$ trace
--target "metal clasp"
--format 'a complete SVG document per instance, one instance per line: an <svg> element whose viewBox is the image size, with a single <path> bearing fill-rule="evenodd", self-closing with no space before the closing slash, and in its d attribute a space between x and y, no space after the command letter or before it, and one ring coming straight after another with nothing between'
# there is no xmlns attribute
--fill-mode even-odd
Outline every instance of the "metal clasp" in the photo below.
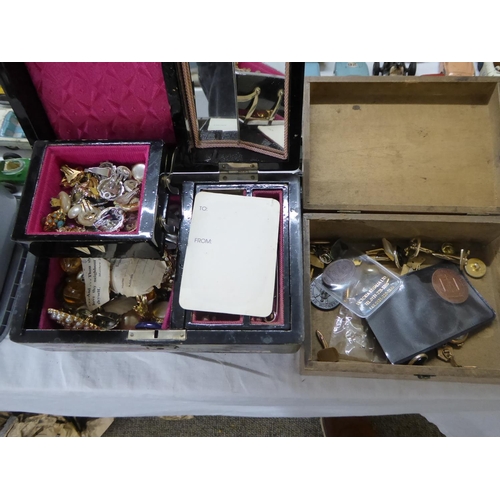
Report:
<svg viewBox="0 0 500 500"><path fill-rule="evenodd" d="M127 340L134 341L185 341L187 338L186 330L130 330L128 333Z"/></svg>

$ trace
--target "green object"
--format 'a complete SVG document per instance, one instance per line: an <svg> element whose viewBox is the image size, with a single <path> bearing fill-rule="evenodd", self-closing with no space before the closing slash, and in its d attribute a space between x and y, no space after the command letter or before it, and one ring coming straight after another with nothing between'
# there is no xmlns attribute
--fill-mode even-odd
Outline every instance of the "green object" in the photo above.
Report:
<svg viewBox="0 0 500 500"><path fill-rule="evenodd" d="M29 169L30 159L26 158L17 158L13 159L4 160L0 161L0 182L8 182L16 184L23 184L26 180L28 169Z"/></svg>

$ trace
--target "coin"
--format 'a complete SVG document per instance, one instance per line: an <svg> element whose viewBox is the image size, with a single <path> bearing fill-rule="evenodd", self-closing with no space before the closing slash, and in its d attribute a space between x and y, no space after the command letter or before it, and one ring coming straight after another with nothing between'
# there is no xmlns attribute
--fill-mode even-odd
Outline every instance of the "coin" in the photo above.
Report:
<svg viewBox="0 0 500 500"><path fill-rule="evenodd" d="M318 276L315 280L312 281L310 288L311 301L313 305L322 310L329 310L333 309L339 305L339 301L322 288L322 276Z"/></svg>
<svg viewBox="0 0 500 500"><path fill-rule="evenodd" d="M346 259L340 259L328 265L322 275L323 283L329 288L348 285L351 282L356 271L356 267L352 260Z"/></svg>
<svg viewBox="0 0 500 500"><path fill-rule="evenodd" d="M465 302L469 295L469 291L467 282L459 273L452 269L445 268L435 270L432 276L432 284L434 289L439 296L448 302L454 304L459 304Z"/></svg>
<svg viewBox="0 0 500 500"><path fill-rule="evenodd" d="M470 276L474 278L479 278L483 277L486 273L487 268L485 263L479 259L475 258L469 258L465 266L465 272Z"/></svg>

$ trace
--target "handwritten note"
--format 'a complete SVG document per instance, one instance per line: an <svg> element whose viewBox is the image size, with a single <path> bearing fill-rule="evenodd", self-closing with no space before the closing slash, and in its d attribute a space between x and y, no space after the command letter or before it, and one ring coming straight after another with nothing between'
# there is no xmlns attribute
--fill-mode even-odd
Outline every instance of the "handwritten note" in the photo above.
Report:
<svg viewBox="0 0 500 500"><path fill-rule="evenodd" d="M118 259L114 261L111 273L111 285L114 291L127 297L131 297L148 293L155 286L159 288L166 270L167 265L164 261L158 260L132 259Z"/></svg>
<svg viewBox="0 0 500 500"><path fill-rule="evenodd" d="M84 275L86 302L88 309L92 311L96 309L110 300L109 292L110 276L110 263L104 259L94 258L81 258Z"/></svg>

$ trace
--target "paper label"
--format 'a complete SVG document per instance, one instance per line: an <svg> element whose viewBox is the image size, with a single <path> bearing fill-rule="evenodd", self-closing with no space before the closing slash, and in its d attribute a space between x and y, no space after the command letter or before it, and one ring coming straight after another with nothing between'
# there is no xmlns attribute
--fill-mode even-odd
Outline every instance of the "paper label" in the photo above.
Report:
<svg viewBox="0 0 500 500"><path fill-rule="evenodd" d="M110 300L109 292L110 274L110 263L104 259L96 258L81 258L84 275L86 300L87 307L91 312Z"/></svg>
<svg viewBox="0 0 500 500"><path fill-rule="evenodd" d="M114 291L127 297L134 297L139 295L143 295L151 291L154 286L159 288L168 265L164 261L158 260L132 259L118 259L114 261L111 273L111 285Z"/></svg>

